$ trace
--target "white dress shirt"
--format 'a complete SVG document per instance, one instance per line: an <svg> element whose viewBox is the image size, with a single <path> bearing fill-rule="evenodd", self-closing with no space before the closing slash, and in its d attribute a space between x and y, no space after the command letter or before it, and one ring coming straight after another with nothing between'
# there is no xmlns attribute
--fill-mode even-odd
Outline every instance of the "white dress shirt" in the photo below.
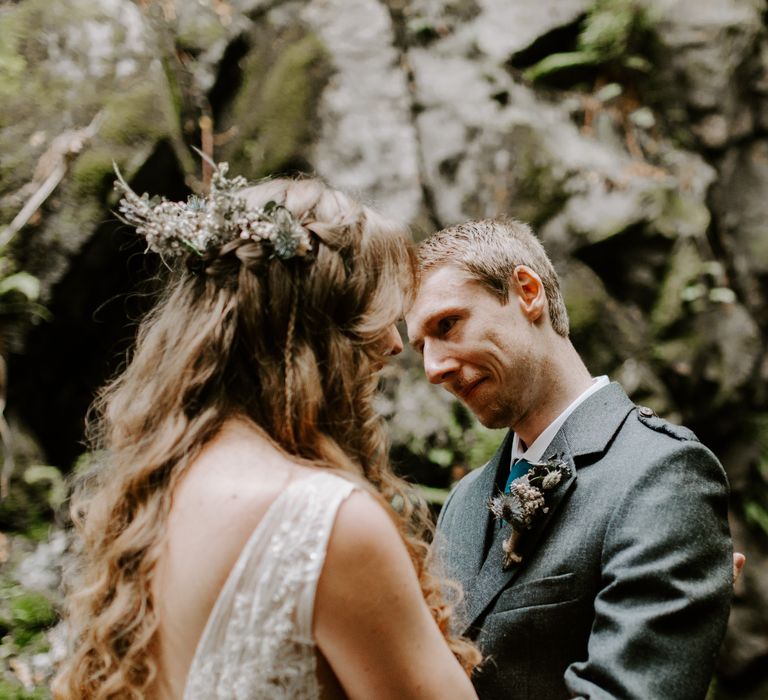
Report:
<svg viewBox="0 0 768 700"><path fill-rule="evenodd" d="M592 385L581 394L562 412L558 415L523 453L522 446L519 436L515 434L513 439L510 468L519 459L523 458L532 464L540 460L561 427L574 410L591 395L600 389L609 384L609 378L605 375L593 378Z"/></svg>

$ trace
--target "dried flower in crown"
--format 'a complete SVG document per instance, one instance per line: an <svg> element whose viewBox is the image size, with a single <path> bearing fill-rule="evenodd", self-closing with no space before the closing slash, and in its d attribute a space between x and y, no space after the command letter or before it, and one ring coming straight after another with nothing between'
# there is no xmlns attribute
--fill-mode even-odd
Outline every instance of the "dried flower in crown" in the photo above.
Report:
<svg viewBox="0 0 768 700"><path fill-rule="evenodd" d="M228 163L215 164L210 190L206 197L190 196L186 202L172 202L165 199L151 198L146 194L139 196L131 189L115 165L116 176L115 189L123 194L118 210L126 222L136 227L137 232L145 237L149 249L165 257L175 257L192 253L201 256L207 251L238 238L260 241L271 248L274 256L284 260L305 256L312 249L308 230L283 206L271 200L261 208L250 208L240 192L249 185L243 177L226 178Z"/></svg>

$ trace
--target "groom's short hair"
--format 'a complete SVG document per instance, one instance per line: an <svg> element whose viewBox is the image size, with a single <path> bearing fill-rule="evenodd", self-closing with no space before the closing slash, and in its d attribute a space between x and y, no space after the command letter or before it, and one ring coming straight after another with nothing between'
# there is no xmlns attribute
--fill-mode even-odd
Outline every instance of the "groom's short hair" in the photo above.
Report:
<svg viewBox="0 0 768 700"><path fill-rule="evenodd" d="M528 225L512 218L498 218L466 222L436 232L423 241L418 247L418 260L420 273L447 264L454 264L464 269L485 286L504 303L508 302L510 291L510 282L515 266L525 265L535 271L541 278L548 304L550 321L554 330L565 338L569 333L569 321L557 274L543 247Z"/></svg>

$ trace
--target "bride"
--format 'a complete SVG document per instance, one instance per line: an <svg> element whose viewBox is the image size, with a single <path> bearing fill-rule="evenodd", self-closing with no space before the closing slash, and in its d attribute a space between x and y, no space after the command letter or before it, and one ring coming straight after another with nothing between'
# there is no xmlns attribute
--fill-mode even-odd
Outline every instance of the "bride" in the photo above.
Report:
<svg viewBox="0 0 768 700"><path fill-rule="evenodd" d="M92 434L97 464L79 478L71 506L79 544L68 577L67 617L73 647L54 684L54 698L254 699L259 698L475 698L468 674L479 661L477 648L450 633L450 609L441 596L441 584L425 570L427 511L389 467L384 429L372 406L378 368L403 348L394 323L401 315L413 272L412 250L401 229L317 180L274 180L248 189L241 178L228 179L223 165L216 170L210 196L182 204L137 197L121 178L121 214L171 266L172 274L162 299L140 326L135 352L126 369L98 397Z"/></svg>

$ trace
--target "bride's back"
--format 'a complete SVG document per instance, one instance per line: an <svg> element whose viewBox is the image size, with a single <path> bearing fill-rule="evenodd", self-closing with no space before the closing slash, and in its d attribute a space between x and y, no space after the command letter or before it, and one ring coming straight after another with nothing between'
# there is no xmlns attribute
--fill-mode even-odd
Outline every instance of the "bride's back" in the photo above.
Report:
<svg viewBox="0 0 768 700"><path fill-rule="evenodd" d="M158 559L153 589L158 620L158 675L156 687L157 698L178 700L182 696L189 668L207 620L225 582L247 541L267 511L289 482L313 471L290 459L250 426L240 421L229 421L192 464L172 495L172 504L166 527L164 546Z"/></svg>

